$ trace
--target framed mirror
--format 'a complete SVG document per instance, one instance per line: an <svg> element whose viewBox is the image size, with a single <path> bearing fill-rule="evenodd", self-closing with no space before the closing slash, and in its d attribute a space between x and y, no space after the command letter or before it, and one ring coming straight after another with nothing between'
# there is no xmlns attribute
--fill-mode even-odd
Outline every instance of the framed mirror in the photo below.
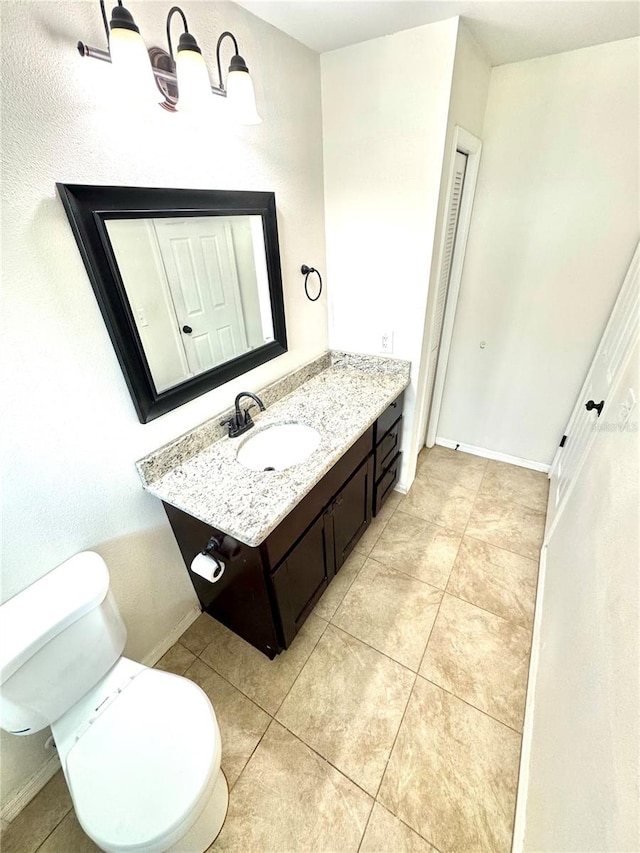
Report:
<svg viewBox="0 0 640 853"><path fill-rule="evenodd" d="M57 183L57 187L140 420L143 424L287 351L287 345L274 193L95 186Z"/></svg>

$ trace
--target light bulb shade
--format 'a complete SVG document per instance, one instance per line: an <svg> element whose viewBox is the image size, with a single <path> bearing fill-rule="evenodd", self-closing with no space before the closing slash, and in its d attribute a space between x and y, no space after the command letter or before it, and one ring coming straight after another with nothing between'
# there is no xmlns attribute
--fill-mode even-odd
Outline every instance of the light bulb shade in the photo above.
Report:
<svg viewBox="0 0 640 853"><path fill-rule="evenodd" d="M240 124L251 125L259 124L262 120L257 111L253 84L243 59L236 55L232 60L227 80L227 96L231 117Z"/></svg>
<svg viewBox="0 0 640 853"><path fill-rule="evenodd" d="M182 33L176 57L176 71L178 90L178 111L191 111L210 106L213 98L208 71L200 50L194 38L188 33Z"/></svg>
<svg viewBox="0 0 640 853"><path fill-rule="evenodd" d="M110 28L109 49L112 64L122 90L128 99L154 103L160 102L162 97L156 85L147 49L130 13L123 7L118 6L113 10Z"/></svg>

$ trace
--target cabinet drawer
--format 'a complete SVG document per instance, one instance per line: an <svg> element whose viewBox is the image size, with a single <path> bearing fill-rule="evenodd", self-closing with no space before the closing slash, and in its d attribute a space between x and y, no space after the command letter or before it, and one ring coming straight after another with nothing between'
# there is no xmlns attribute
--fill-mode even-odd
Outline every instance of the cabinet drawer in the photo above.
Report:
<svg viewBox="0 0 640 853"><path fill-rule="evenodd" d="M402 419L401 416L387 433L383 436L376 448L375 453L375 480L377 481L394 458L399 449L400 436Z"/></svg>
<svg viewBox="0 0 640 853"><path fill-rule="evenodd" d="M376 422L376 430L374 438L375 444L378 444L402 413L404 392L395 400L389 406L379 417Z"/></svg>
<svg viewBox="0 0 640 853"><path fill-rule="evenodd" d="M385 501L389 496L399 478L401 453L398 453L385 471L380 479L376 482L374 490L374 516L378 513Z"/></svg>

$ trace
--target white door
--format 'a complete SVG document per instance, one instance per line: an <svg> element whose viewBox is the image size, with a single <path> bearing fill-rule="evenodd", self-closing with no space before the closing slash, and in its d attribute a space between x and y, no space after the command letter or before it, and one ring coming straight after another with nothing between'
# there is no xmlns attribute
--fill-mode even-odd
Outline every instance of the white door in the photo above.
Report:
<svg viewBox="0 0 640 853"><path fill-rule="evenodd" d="M235 357L249 350L240 294L231 223L223 217L186 217L153 220L162 257L190 370L195 375Z"/></svg>
<svg viewBox="0 0 640 853"><path fill-rule="evenodd" d="M550 473L551 482L546 527L546 539L551 534L553 523L565 497L583 462L595 436L599 425L604 423L603 412L605 412L612 382L628 350L640 320L639 309L640 285L640 246L639 242L595 356L567 426L562 442L553 461Z"/></svg>

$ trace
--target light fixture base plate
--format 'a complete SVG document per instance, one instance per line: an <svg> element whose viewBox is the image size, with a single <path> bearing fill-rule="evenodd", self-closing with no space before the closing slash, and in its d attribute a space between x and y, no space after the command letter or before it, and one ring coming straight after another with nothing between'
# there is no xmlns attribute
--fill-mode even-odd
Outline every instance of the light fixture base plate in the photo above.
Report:
<svg viewBox="0 0 640 853"><path fill-rule="evenodd" d="M149 48L148 52L156 83L166 102L161 105L173 112L178 101L178 89L175 80L166 79L166 77L155 73L157 69L164 75L175 75L175 63L169 54L161 48L153 46Z"/></svg>

